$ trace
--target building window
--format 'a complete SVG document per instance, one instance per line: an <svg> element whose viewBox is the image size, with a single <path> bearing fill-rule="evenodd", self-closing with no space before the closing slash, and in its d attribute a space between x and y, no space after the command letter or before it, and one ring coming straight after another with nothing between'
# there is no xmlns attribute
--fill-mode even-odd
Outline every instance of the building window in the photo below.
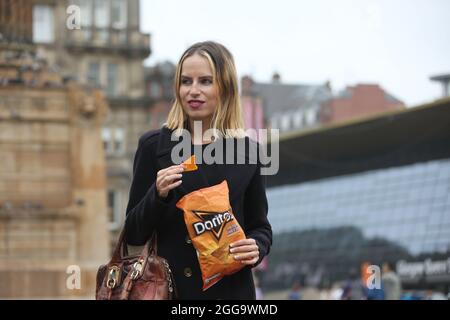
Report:
<svg viewBox="0 0 450 320"><path fill-rule="evenodd" d="M102 138L105 151L107 155L123 155L125 152L125 130L122 128L117 128L113 129L109 128L102 128Z"/></svg>
<svg viewBox="0 0 450 320"><path fill-rule="evenodd" d="M95 34L95 38L97 41L97 43L104 44L106 44L108 42L109 38L109 32L106 30L98 30Z"/></svg>
<svg viewBox="0 0 450 320"><path fill-rule="evenodd" d="M114 141L115 141L114 145L115 149L114 152L119 155L124 154L125 150L125 134L124 129L120 128L116 128L114 132Z"/></svg>
<svg viewBox="0 0 450 320"><path fill-rule="evenodd" d="M120 192L115 190L108 190L108 209L109 225L111 230L115 230L119 228L120 227L121 219L121 205Z"/></svg>
<svg viewBox="0 0 450 320"><path fill-rule="evenodd" d="M107 92L108 96L116 96L117 94L117 89L118 71L118 67L116 64L110 63L108 64L107 75Z"/></svg>
<svg viewBox="0 0 450 320"><path fill-rule="evenodd" d="M271 128L274 129L279 129L278 124L277 117L272 117L271 120Z"/></svg>
<svg viewBox="0 0 450 320"><path fill-rule="evenodd" d="M316 121L316 111L313 109L309 109L306 113L306 121L307 125L313 125Z"/></svg>
<svg viewBox="0 0 450 320"><path fill-rule="evenodd" d="M109 1L107 0L95 0L95 26L98 28L108 28L110 23L109 6Z"/></svg>
<svg viewBox="0 0 450 320"><path fill-rule="evenodd" d="M80 8L81 22L82 30L83 28L84 27L91 28L93 24L92 5L92 0L79 0L79 4L78 4Z"/></svg>
<svg viewBox="0 0 450 320"><path fill-rule="evenodd" d="M54 14L53 7L46 5L35 5L33 8L33 41L37 43L50 43L54 42Z"/></svg>
<svg viewBox="0 0 450 320"><path fill-rule="evenodd" d="M81 30L83 34L83 40L88 41L90 41L92 38L92 29L88 28L89 29L85 29L81 28L83 29Z"/></svg>
<svg viewBox="0 0 450 320"><path fill-rule="evenodd" d="M125 0L112 0L111 16L112 26L113 28L120 29L125 29L127 24L127 4Z"/></svg>
<svg viewBox="0 0 450 320"><path fill-rule="evenodd" d="M172 84L172 82L168 81L165 78L161 84L161 95L164 97L170 97L173 89Z"/></svg>
<svg viewBox="0 0 450 320"><path fill-rule="evenodd" d="M149 89L150 97L155 98L160 98L161 96L161 87L159 83L155 81L151 81L149 85Z"/></svg>
<svg viewBox="0 0 450 320"><path fill-rule="evenodd" d="M300 128L302 126L303 114L301 111L297 111L294 115L293 120L293 124L295 128Z"/></svg>
<svg viewBox="0 0 450 320"><path fill-rule="evenodd" d="M119 32L118 36L118 40L119 44L125 44L127 41L127 35L126 31L122 31L120 32Z"/></svg>
<svg viewBox="0 0 450 320"><path fill-rule="evenodd" d="M105 154L111 154L113 150L112 139L111 130L108 128L103 128L102 131L102 138L105 152L107 153Z"/></svg>
<svg viewBox="0 0 450 320"><path fill-rule="evenodd" d="M88 82L93 85L98 86L100 85L100 64L97 62L91 62L90 64L89 62L88 78Z"/></svg>
<svg viewBox="0 0 450 320"><path fill-rule="evenodd" d="M283 131L285 131L289 129L290 125L290 115L286 114L281 116L281 122L280 129Z"/></svg>

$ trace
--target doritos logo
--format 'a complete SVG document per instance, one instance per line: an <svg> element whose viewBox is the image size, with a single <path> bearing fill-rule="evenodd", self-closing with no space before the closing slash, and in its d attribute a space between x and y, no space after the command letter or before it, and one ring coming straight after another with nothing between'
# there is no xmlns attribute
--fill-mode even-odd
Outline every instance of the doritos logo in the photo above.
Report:
<svg viewBox="0 0 450 320"><path fill-rule="evenodd" d="M228 211L222 212L213 212L197 211L193 211L195 215L197 215L202 221L194 223L193 226L197 236L202 234L207 231L211 231L218 241L220 239L225 226L228 222L233 220L234 216Z"/></svg>

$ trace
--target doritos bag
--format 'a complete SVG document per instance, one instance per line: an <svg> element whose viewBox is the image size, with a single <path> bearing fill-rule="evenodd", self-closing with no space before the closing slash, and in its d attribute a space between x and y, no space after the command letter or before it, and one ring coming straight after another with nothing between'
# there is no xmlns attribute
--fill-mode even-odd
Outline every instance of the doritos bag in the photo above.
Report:
<svg viewBox="0 0 450 320"><path fill-rule="evenodd" d="M232 209L229 200L229 191L227 181L225 180L220 184L194 191L186 195L177 202L176 206L184 211L184 219L191 239L197 253L203 281L203 292L219 281L226 275L233 274L245 266L242 263L234 259L233 255L229 253L229 245L233 242L246 238L244 232L232 213Z"/></svg>

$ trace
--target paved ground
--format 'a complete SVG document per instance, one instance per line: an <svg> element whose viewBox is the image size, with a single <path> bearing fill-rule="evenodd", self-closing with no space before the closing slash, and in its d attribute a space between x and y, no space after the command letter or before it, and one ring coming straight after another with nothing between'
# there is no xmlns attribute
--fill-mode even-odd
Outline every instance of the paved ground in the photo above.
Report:
<svg viewBox="0 0 450 320"><path fill-rule="evenodd" d="M288 296L289 292L289 290L282 290L280 291L263 292L264 295L263 298L269 300L286 300ZM318 300L320 299L320 295L318 290L313 288L306 288L302 290L301 291L301 296L302 300Z"/></svg>

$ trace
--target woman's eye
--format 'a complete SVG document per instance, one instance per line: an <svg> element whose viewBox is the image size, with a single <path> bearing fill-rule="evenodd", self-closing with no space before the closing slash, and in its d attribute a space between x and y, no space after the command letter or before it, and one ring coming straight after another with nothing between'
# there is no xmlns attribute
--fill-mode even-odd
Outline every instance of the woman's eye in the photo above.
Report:
<svg viewBox="0 0 450 320"><path fill-rule="evenodd" d="M201 82L204 84L212 84L212 80L208 79L205 79Z"/></svg>
<svg viewBox="0 0 450 320"><path fill-rule="evenodd" d="M189 84L190 82L190 80L186 79L182 79L181 82L183 84Z"/></svg>

